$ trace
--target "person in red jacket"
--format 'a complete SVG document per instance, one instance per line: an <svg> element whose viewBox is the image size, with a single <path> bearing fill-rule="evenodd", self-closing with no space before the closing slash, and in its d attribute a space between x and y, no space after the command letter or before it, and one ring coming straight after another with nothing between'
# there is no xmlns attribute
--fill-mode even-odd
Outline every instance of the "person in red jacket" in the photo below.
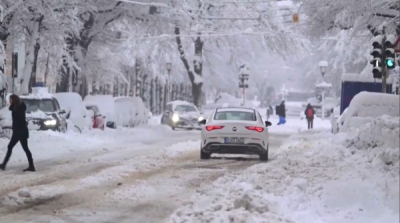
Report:
<svg viewBox="0 0 400 223"><path fill-rule="evenodd" d="M313 123L315 112L315 111L311 105L310 103L309 103L306 108L305 113L306 118L308 125L308 129L313 129Z"/></svg>

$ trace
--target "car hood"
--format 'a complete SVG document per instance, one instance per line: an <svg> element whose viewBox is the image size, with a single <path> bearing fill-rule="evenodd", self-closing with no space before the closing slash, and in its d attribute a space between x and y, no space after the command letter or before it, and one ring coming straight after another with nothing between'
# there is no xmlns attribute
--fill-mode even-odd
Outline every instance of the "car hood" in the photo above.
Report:
<svg viewBox="0 0 400 223"><path fill-rule="evenodd" d="M178 113L180 112L176 112L179 116L180 118L187 119L198 119L200 116L199 112L184 112L184 113L182 112Z"/></svg>
<svg viewBox="0 0 400 223"><path fill-rule="evenodd" d="M26 118L29 120L37 119L35 120L43 119L47 119L52 118L52 113L45 112L38 110L38 111L27 113L26 114Z"/></svg>

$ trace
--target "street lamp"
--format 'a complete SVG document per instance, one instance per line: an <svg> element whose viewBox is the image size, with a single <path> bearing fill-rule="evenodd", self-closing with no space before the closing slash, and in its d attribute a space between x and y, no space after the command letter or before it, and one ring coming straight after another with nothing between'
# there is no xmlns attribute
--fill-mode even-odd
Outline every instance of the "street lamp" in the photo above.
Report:
<svg viewBox="0 0 400 223"><path fill-rule="evenodd" d="M326 61L320 61L319 64L320 69L322 76L324 82L324 76L326 72L328 66L328 62Z"/></svg>
<svg viewBox="0 0 400 223"><path fill-rule="evenodd" d="M328 62L326 61L320 61L319 64L320 69L322 76L322 83L317 86L318 87L322 88L322 120L324 120L325 112L325 90L330 88L330 86L324 82L324 76L326 72L328 66Z"/></svg>
<svg viewBox="0 0 400 223"><path fill-rule="evenodd" d="M170 82L171 82L170 79L170 75L172 68L172 64L171 62L167 62L166 64L166 68L168 73L168 77L167 81L168 81L167 87L168 85L167 98L165 100L168 102L170 98L171 91Z"/></svg>

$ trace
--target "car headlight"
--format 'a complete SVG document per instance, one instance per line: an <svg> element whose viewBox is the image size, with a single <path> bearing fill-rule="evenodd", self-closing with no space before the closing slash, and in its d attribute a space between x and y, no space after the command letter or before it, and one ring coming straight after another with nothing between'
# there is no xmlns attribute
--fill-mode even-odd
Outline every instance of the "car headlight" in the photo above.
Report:
<svg viewBox="0 0 400 223"><path fill-rule="evenodd" d="M205 117L200 116L198 119L199 122L205 119L203 118Z"/></svg>
<svg viewBox="0 0 400 223"><path fill-rule="evenodd" d="M179 118L178 114L174 114L172 117L172 121L174 122L178 122L180 118Z"/></svg>
<svg viewBox="0 0 400 223"><path fill-rule="evenodd" d="M50 119L52 120L48 120L44 121L44 124L47 125L56 125L57 123L58 122L54 119Z"/></svg>

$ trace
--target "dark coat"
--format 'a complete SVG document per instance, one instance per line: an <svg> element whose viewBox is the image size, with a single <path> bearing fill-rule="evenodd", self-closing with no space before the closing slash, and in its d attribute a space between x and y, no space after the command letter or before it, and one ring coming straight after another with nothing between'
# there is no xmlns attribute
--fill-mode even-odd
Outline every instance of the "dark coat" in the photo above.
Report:
<svg viewBox="0 0 400 223"><path fill-rule="evenodd" d="M304 113L306 117L306 119L314 119L315 111L311 105L310 104L308 105L307 106ZM312 115L310 118L308 115L308 110L311 109L312 111Z"/></svg>
<svg viewBox="0 0 400 223"><path fill-rule="evenodd" d="M20 138L29 138L29 133L27 124L26 119L26 107L25 103L22 102L17 105L13 106L12 104L9 108L9 109L12 113L12 124L13 136Z"/></svg>
<svg viewBox="0 0 400 223"><path fill-rule="evenodd" d="M276 113L278 116L282 116L282 117L286 118L286 109L284 104L282 103L278 106L276 106Z"/></svg>

